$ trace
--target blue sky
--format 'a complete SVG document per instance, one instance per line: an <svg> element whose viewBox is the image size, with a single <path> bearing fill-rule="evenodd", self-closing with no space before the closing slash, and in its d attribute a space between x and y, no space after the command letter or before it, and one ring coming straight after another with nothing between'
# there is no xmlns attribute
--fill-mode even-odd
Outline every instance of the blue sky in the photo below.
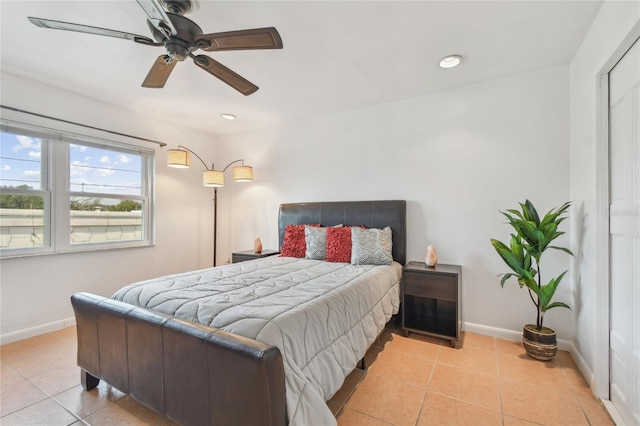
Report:
<svg viewBox="0 0 640 426"><path fill-rule="evenodd" d="M107 194L112 193L132 195L140 195L141 171L142 160L138 155L79 145L70 145L70 173L71 191L100 193ZM9 186L28 185L35 189L41 189L41 141L37 138L4 132L0 132L0 186Z"/></svg>

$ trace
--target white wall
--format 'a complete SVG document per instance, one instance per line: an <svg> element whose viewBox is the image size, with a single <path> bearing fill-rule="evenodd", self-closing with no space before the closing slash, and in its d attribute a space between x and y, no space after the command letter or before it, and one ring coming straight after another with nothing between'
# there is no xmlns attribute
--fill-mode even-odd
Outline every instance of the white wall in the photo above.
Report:
<svg viewBox="0 0 640 426"><path fill-rule="evenodd" d="M640 20L640 1L606 1L570 64L571 105L570 180L571 195L576 207L572 214L571 248L578 255L572 265L573 284L579 297L576 311L576 349L584 361L583 372L588 379L592 379L592 374L603 367L607 375L608 365L607 336L599 342L598 329L608 331L608 318L598 318L598 303L607 303L606 299L598 300L597 294L603 291L607 294L608 276L598 269L598 224L607 224L606 199L603 210L598 199L600 194L597 186L608 178L598 174L598 152L607 152L606 139L598 136L598 78L604 67L635 26L637 31ZM608 381L597 386L598 396L608 398Z"/></svg>
<svg viewBox="0 0 640 426"><path fill-rule="evenodd" d="M166 142L168 146L164 148L151 144L123 138L4 110L0 111L3 118L143 145L156 148L156 245L153 247L5 259L0 261L1 335L2 343L65 325L64 320L74 317L68 297L76 291L86 291L109 296L118 288L134 281L172 273L210 266L212 253L212 192L201 185L201 169L196 167L188 170L169 169L166 165L166 151L180 143L193 149L205 158L214 156L213 137L131 112L118 106L105 104L80 95L55 89L4 72L1 76L2 83L1 102L5 105L115 131Z"/></svg>
<svg viewBox="0 0 640 426"><path fill-rule="evenodd" d="M277 248L277 205L287 202L386 199L406 199L408 203L408 258L422 261L428 243L436 246L440 263L463 264L463 320L469 323L521 332L522 324L535 321L535 311L527 293L513 283L501 290L496 274L508 271L490 244L490 238L508 239L509 229L499 211L516 206L527 197L544 212L569 200L569 67L558 67L481 83L429 95L313 119L280 127L220 138L220 154L230 158L229 151L240 152L247 164L254 165L255 182L230 185L219 191L220 260L226 260L231 251L251 249L254 237L261 236L264 248ZM556 329L559 338L573 340L573 317L569 310L555 309L547 314L545 324ZM546 255L543 276L550 278L569 268L569 255L557 252ZM557 291L558 300L573 304L570 283L568 279ZM568 246L568 238L559 243Z"/></svg>
<svg viewBox="0 0 640 426"><path fill-rule="evenodd" d="M264 248L277 248L277 212L279 203L330 200L403 199L408 201L408 258L421 261L428 243L437 246L440 263L463 264L463 320L467 323L519 332L523 323L533 322L536 313L525 291L512 284L501 290L496 274L508 271L490 245L489 238L507 239L509 230L499 212L529 198L544 212L569 199L569 84L567 67L556 67L409 99L249 133L219 138L215 149L210 145L212 137L133 114L123 109L3 74L2 104L128 133L188 146L205 156L229 159L244 158L246 164L254 166L255 182L244 184L231 182L219 191L218 263L225 263L232 251L250 249L256 236L262 237ZM72 317L67 297L75 291L89 291L105 295L130 282L154 276L208 266L211 253L211 194L200 186L200 170L173 170L165 167L165 149L157 149L157 245L152 248L3 260L2 265L2 335ZM560 339L572 340L575 332L571 312L557 309L548 313L545 324L556 329ZM545 258L545 278L569 268L568 256L554 253ZM568 281L558 290L557 299L574 304Z"/></svg>

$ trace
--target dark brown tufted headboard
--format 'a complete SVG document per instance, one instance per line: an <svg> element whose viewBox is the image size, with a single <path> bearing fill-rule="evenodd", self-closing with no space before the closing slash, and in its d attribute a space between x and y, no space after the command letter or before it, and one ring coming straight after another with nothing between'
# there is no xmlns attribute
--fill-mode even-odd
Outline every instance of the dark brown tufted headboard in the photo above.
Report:
<svg viewBox="0 0 640 426"><path fill-rule="evenodd" d="M392 229L393 245L392 253L394 260L403 265L406 263L406 200L380 200L373 201L318 202L281 204L279 211L279 247L282 247L286 225L291 224L320 224L324 226L332 226L340 224L348 226L356 226L363 225L369 228L383 228L389 225Z"/></svg>

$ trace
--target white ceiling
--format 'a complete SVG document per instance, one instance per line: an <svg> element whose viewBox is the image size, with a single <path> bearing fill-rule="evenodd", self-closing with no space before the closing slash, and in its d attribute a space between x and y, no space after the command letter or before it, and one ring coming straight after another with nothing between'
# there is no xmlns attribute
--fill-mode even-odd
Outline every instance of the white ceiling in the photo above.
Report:
<svg viewBox="0 0 640 426"><path fill-rule="evenodd" d="M281 35L285 47L281 50L235 51L206 53L259 86L258 93L245 97L188 61L178 63L164 89L145 89L141 84L153 62L165 50L109 37L39 28L28 22L27 16L71 22L150 36L145 13L135 0L109 1L1 1L1 66L3 71L74 91L214 134L232 133L416 96L480 81L569 63L603 1L481 1L198 1L198 10L187 15L207 33L241 29L275 26ZM440 58L449 54L460 54L466 59L461 66L448 71L436 66ZM222 112L237 114L238 120L228 122L219 117Z"/></svg>

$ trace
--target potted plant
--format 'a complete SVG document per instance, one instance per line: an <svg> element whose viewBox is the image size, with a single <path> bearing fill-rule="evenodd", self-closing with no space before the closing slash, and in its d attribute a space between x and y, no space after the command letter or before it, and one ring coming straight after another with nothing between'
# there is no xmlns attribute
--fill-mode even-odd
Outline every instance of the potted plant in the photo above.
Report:
<svg viewBox="0 0 640 426"><path fill-rule="evenodd" d="M526 324L523 328L523 344L528 355L538 360L550 360L555 356L557 349L556 335L554 330L543 326L544 315L547 310L558 307L570 308L567 304L560 302L552 302L553 295L567 271L552 279L546 284L542 284L540 263L543 253L549 249L556 249L574 255L568 248L549 245L552 241L565 233L558 231L559 224L566 219L565 214L570 206L570 202L551 210L541 219L532 203L527 199L524 204L519 203L521 210L509 209L505 212L501 212L506 218L515 232L511 234L510 244L506 245L500 241L491 238L492 245L503 260L512 271L507 273L500 274L502 278L500 283L502 287L509 278L516 278L520 288L526 287L537 312L536 324Z"/></svg>

